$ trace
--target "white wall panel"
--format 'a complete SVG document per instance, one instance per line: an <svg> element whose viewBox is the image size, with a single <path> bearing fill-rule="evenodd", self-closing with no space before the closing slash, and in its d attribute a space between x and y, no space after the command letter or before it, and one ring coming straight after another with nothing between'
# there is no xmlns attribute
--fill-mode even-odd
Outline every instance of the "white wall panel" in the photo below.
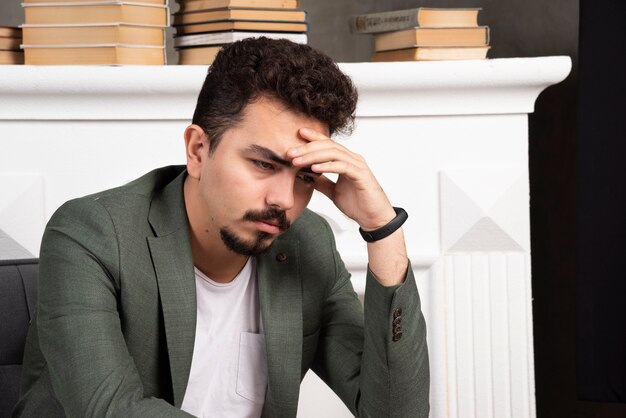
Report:
<svg viewBox="0 0 626 418"><path fill-rule="evenodd" d="M489 273L491 286L489 299L492 310L491 324L493 336L492 341L492 351L493 355L492 364L492 372L494 407L494 417L511 418L512 414L511 407L511 386L510 367L511 359L509 347L510 341L509 315L508 311L509 307L506 256L502 254L494 254L489 256Z"/></svg>
<svg viewBox="0 0 626 418"><path fill-rule="evenodd" d="M445 392L436 387L432 393L438 409L435 416L460 418L471 417L483 418L534 417L532 351L532 317L526 300L530 283L527 253L467 253L444 256L443 269L436 265L431 280L444 281L446 290L445 338L441 340L446 346L447 382Z"/></svg>

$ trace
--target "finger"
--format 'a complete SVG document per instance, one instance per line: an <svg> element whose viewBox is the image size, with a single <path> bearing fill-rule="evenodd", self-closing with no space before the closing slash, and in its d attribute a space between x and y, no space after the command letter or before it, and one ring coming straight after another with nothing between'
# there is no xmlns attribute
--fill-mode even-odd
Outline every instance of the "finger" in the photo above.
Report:
<svg viewBox="0 0 626 418"><path fill-rule="evenodd" d="M332 196L334 195L334 190L336 183L331 180L325 176L321 174L316 180L314 184L315 189L319 191L332 200Z"/></svg>
<svg viewBox="0 0 626 418"><path fill-rule="evenodd" d="M331 139L320 139L318 140L313 140L311 141L296 147L294 147L300 151L304 151L315 150L325 148L333 148L345 150L349 150L342 145Z"/></svg>
<svg viewBox="0 0 626 418"><path fill-rule="evenodd" d="M316 173L334 173L339 175L343 175L347 178L351 180L357 180L356 172L354 171L353 166L345 161L328 161L330 162L318 163L311 166L311 170Z"/></svg>
<svg viewBox="0 0 626 418"><path fill-rule="evenodd" d="M299 157L318 151L327 150L327 152L338 152L338 155L343 155L352 160L365 162L364 161L363 157L353 152L344 146L332 140L320 140L307 143L300 146L289 149L287 155L292 158ZM328 158L328 160L339 159L342 157L336 158Z"/></svg>
<svg viewBox="0 0 626 418"><path fill-rule="evenodd" d="M313 129L309 128L300 128L299 131L300 135L305 139L311 141L330 140L330 138L326 135Z"/></svg>
<svg viewBox="0 0 626 418"><path fill-rule="evenodd" d="M344 161L358 168L364 168L364 164L351 153L343 150L326 148L321 150L306 153L292 159L292 164L295 166L310 166L308 165L323 163L331 161Z"/></svg>

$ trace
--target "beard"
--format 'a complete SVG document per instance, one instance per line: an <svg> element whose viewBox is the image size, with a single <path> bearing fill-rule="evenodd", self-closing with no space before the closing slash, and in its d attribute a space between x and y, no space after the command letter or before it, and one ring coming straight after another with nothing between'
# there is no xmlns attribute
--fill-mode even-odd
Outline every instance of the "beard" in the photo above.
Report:
<svg viewBox="0 0 626 418"><path fill-rule="evenodd" d="M269 240L272 235L262 231L259 231L254 239L250 240L246 240L239 236L227 227L222 227L220 230L221 239L228 249L236 253L246 256L254 256L259 255L265 252L270 248L273 241Z"/></svg>
<svg viewBox="0 0 626 418"><path fill-rule="evenodd" d="M220 237L227 248L236 253L246 256L254 256L262 254L270 248L273 242L271 238L275 235L262 231L258 231L253 239L247 240L238 235L228 227L222 227L220 230ZM283 232L290 227L290 223L286 216L285 211L278 209L273 206L262 211L255 211L251 210L245 213L243 217L243 221L267 221L272 220L276 222L279 229Z"/></svg>

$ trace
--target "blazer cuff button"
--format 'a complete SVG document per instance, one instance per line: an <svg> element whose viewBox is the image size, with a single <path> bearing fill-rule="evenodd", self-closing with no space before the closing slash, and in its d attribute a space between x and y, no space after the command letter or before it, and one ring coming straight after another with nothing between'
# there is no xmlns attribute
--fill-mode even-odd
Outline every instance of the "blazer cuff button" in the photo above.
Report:
<svg viewBox="0 0 626 418"><path fill-rule="evenodd" d="M393 312L393 318L395 319L401 316L402 314L402 308L395 308Z"/></svg>

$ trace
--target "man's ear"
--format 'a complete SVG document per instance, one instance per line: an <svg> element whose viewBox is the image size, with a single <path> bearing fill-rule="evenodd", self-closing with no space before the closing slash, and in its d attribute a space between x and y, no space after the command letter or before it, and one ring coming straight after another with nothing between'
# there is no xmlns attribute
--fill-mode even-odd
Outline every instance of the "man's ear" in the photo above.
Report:
<svg viewBox="0 0 626 418"><path fill-rule="evenodd" d="M193 178L198 179L200 178L203 164L209 156L209 146L208 137L200 126L193 124L187 127L184 133L187 167L188 175Z"/></svg>

